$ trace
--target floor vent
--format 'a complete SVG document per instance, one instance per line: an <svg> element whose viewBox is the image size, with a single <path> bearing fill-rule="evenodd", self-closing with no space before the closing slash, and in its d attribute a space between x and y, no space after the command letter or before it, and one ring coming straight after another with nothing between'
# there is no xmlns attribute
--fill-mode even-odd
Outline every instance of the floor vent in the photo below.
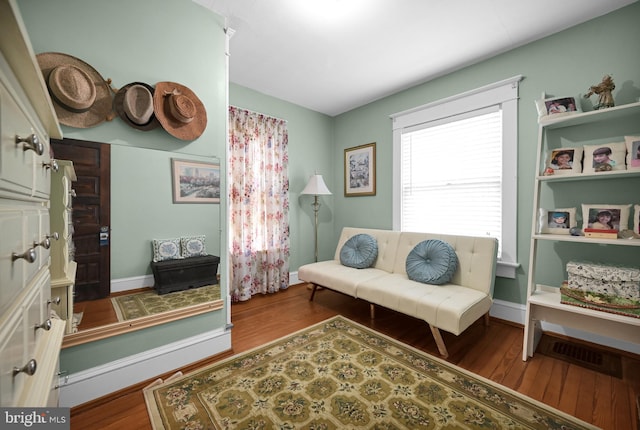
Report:
<svg viewBox="0 0 640 430"><path fill-rule="evenodd" d="M538 348L539 353L552 357L605 374L619 378L622 378L622 360L620 355L605 350L601 350L590 346L565 340L543 335Z"/></svg>

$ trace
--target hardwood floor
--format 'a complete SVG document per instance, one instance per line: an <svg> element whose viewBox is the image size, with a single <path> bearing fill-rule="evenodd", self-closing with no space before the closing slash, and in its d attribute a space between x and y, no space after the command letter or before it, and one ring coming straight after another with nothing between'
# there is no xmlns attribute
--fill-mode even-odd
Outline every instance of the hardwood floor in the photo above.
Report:
<svg viewBox="0 0 640 430"><path fill-rule="evenodd" d="M609 376L538 353L526 362L521 361L523 328L501 320L492 319L488 328L480 320L458 337L442 332L450 354L447 361L563 411L606 430L628 430L637 429L638 414L636 402L640 392L640 356L622 352L623 379ZM426 323L383 308L377 308L375 321L369 320L369 307L367 303L325 289L317 293L313 302L308 302L309 292L304 284L298 284L278 293L264 296L256 296L249 301L232 305L232 350L182 369L184 373L207 364L250 349L339 314L438 357L437 348ZM71 428L75 430L86 429L152 429L141 390L150 380L101 399L71 409ZM173 372L158 377L167 377Z"/></svg>

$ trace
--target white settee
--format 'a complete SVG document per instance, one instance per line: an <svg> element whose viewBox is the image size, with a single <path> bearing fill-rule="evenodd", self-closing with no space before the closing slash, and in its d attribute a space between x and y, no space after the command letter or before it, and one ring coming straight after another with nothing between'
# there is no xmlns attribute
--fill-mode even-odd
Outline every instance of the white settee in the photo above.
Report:
<svg viewBox="0 0 640 430"><path fill-rule="evenodd" d="M424 320L428 323L441 355L447 357L448 353L439 329L458 335L479 318L485 315L485 324L489 322L489 311L492 304L498 244L496 238L460 236L345 227L342 232L336 248L334 259L301 266L298 271L298 279L313 284L310 299L312 301L319 286L343 293L370 303L371 319L375 317L375 304ZM442 285L432 285L410 280L406 272L405 265L407 256L417 244L428 239L436 239L451 244L457 256L458 264L451 281ZM349 238L358 234L366 234L376 238L378 251L377 257L371 267L360 269L345 266L340 263L340 251Z"/></svg>

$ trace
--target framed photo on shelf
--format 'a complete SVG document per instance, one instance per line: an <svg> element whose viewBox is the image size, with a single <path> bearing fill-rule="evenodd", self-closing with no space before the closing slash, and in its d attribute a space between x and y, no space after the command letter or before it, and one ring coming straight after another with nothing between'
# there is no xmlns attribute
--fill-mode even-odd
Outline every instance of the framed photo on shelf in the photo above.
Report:
<svg viewBox="0 0 640 430"><path fill-rule="evenodd" d="M344 154L344 193L346 197L355 196L368 196L376 194L376 143L367 144L345 149Z"/></svg>
<svg viewBox="0 0 640 430"><path fill-rule="evenodd" d="M188 160L172 159L172 179L173 203L220 203L220 165L218 164Z"/></svg>
<svg viewBox="0 0 640 430"><path fill-rule="evenodd" d="M567 175L580 174L582 171L582 162L583 148L570 148L568 147L551 150L546 161L544 174L547 176L552 175Z"/></svg>
<svg viewBox="0 0 640 430"><path fill-rule="evenodd" d="M576 208L560 208L552 210L540 209L539 218L539 231L543 234L559 234L570 235L570 228L577 227L576 212Z"/></svg>
<svg viewBox="0 0 640 430"><path fill-rule="evenodd" d="M580 109L575 97L555 97L551 98L547 98L540 100L536 100L536 104L539 120L548 117L555 115L568 114L579 112Z"/></svg>
<svg viewBox="0 0 640 430"><path fill-rule="evenodd" d="M598 173L616 170L626 170L626 159L627 151L625 142L613 142L597 145L584 145L584 162L583 173Z"/></svg>
<svg viewBox="0 0 640 430"><path fill-rule="evenodd" d="M595 204L582 204L583 229L588 228L598 230L615 230L620 231L628 229L629 216L631 204L625 205Z"/></svg>
<svg viewBox="0 0 640 430"><path fill-rule="evenodd" d="M627 170L640 170L640 136L625 136L626 150L627 154L626 159Z"/></svg>

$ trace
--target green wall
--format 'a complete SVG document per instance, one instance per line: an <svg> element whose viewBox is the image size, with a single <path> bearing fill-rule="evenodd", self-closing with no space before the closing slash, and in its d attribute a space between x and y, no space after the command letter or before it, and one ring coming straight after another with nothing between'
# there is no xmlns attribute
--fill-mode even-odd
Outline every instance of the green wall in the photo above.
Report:
<svg viewBox="0 0 640 430"><path fill-rule="evenodd" d="M223 18L189 0L165 0L160 4L153 0L115 0L107 2L96 0L17 0L35 53L54 51L70 54L87 62L112 82L113 87L118 88L136 80L153 85L162 81L174 81L190 87L205 105L208 120L205 132L195 141L183 141L173 137L160 128L145 132L130 127L118 118L89 129L78 129L62 126L64 137L112 144L112 279L150 274L151 239L174 237L184 234L207 234L208 251L221 256L223 266L226 261L226 253L218 253L226 247L220 231L226 231L226 220L220 209L226 207L225 194L220 205L174 205L171 198L170 158L192 159L214 161L226 158L226 117L227 85L224 25ZM61 356L61 369L71 373L210 331L220 329L226 324L226 311L216 311L195 317L63 350ZM222 162L220 178L225 179L225 166ZM220 284L226 297L224 273Z"/></svg>
<svg viewBox="0 0 640 430"><path fill-rule="evenodd" d="M518 210L516 215L518 228L518 259L522 267L518 270L516 279L497 278L495 298L518 303L526 303L526 277L528 266L533 205L533 196L537 139L537 112L534 103L544 92L553 96L579 96L584 110L591 110L590 101L583 98L590 85L599 83L605 74L611 74L616 84L614 97L617 104L636 102L640 96L640 58L636 45L640 38L640 4L636 3L612 13L433 80L335 117L333 164L337 166L343 162L343 149L371 142L377 142L377 195L370 197L345 198L342 192L335 193L333 200L334 224L333 237L326 236L322 239L335 243L342 227L349 225L382 228L392 228L392 135L389 115L521 74L524 78L520 85L518 159ZM337 169L333 184L336 189L342 187L341 173Z"/></svg>

